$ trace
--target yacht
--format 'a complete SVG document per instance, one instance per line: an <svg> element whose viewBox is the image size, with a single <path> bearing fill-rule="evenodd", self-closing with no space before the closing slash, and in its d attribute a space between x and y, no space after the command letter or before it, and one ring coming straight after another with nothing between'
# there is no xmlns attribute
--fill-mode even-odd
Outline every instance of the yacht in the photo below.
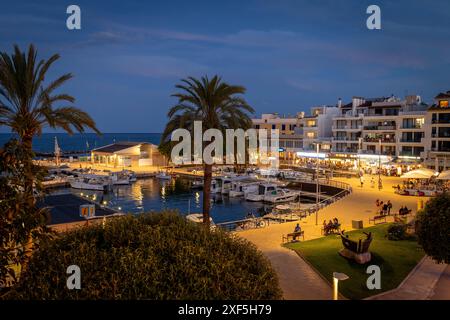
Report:
<svg viewBox="0 0 450 320"><path fill-rule="evenodd" d="M111 184L116 185L126 185L130 184L130 177L128 174L121 172L114 172L110 174L110 176Z"/></svg>
<svg viewBox="0 0 450 320"><path fill-rule="evenodd" d="M220 193L222 189L222 181L221 177L215 177L217 178L213 178L211 182L211 193Z"/></svg>
<svg viewBox="0 0 450 320"><path fill-rule="evenodd" d="M264 195L264 200L265 202L274 203L278 203L289 202L293 201L297 199L300 193L300 192L287 189L280 189L282 188L269 192Z"/></svg>
<svg viewBox="0 0 450 320"><path fill-rule="evenodd" d="M237 181L233 181L231 187L229 191L229 196L231 197L235 197L244 196L249 193L256 193L261 182L251 179L244 179L246 180Z"/></svg>
<svg viewBox="0 0 450 320"><path fill-rule="evenodd" d="M258 189L254 192L250 192L245 195L245 199L249 201L253 201L255 202L260 201L264 201L264 197L266 193L276 191L278 187L278 185L273 183L262 183L258 185Z"/></svg>
<svg viewBox="0 0 450 320"><path fill-rule="evenodd" d="M73 178L69 179L70 186L73 188L78 189L90 190L105 191L107 190L109 186L109 182L103 179L97 178L93 178L79 177L77 178Z"/></svg>
<svg viewBox="0 0 450 320"><path fill-rule="evenodd" d="M237 176L235 175L233 175L231 176L222 177L221 179L222 181L221 187L221 191L219 191L223 194L229 194L229 193L233 186L233 182L248 180L248 176L242 175Z"/></svg>

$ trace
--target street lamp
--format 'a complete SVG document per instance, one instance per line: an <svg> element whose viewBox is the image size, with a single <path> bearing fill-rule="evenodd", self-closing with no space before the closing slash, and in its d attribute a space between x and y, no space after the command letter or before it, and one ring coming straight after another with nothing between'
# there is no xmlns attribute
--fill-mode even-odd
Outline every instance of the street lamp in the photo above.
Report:
<svg viewBox="0 0 450 320"><path fill-rule="evenodd" d="M316 145L316 214L315 221L316 227L318 224L318 219L319 201L319 160L319 151L320 145L318 142Z"/></svg>
<svg viewBox="0 0 450 320"><path fill-rule="evenodd" d="M379 139L379 161L378 165L379 163L378 170L378 188L380 191L382 187L381 176L381 139Z"/></svg>
<svg viewBox="0 0 450 320"><path fill-rule="evenodd" d="M338 300L338 283L339 281L343 281L349 279L349 278L350 277L343 273L333 272L333 300Z"/></svg>

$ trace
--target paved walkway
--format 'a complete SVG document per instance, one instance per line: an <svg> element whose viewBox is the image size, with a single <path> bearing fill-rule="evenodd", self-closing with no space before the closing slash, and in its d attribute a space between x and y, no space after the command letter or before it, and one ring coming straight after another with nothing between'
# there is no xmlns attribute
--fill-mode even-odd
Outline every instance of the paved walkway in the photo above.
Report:
<svg viewBox="0 0 450 320"><path fill-rule="evenodd" d="M430 299L435 300L450 300L450 265L447 265L445 269L441 275L436 285L430 298Z"/></svg>
<svg viewBox="0 0 450 320"><path fill-rule="evenodd" d="M256 229L243 231L238 234L252 242L268 257L278 274L285 299L330 299L332 292L329 284L312 270L309 265L305 262L294 252L281 246L282 235L293 231L297 222L290 222L281 224L274 224L262 229ZM363 220L364 226L368 226L368 219L374 215L376 198L384 201L391 200L394 212L405 205L415 213L417 208L418 197L395 195L392 186L402 183L400 179L384 177L383 182L384 189L380 191L369 187L359 188L359 179L353 178L349 179L343 178L338 180L349 183L353 186L353 193L341 200L319 211L318 216L318 225L315 224L315 213L300 222L305 234L305 241L323 236L320 231L323 221L332 219L336 216L340 221L344 230L351 230L351 220ZM366 183L371 178L366 175Z"/></svg>
<svg viewBox="0 0 450 320"><path fill-rule="evenodd" d="M449 280L449 274L447 274L447 278L443 280L439 287L437 285L444 271L449 268L447 264L437 264L430 257L425 257L399 286L399 287L393 290L368 298L368 300L416 300L439 299L439 298L448 299L450 287L445 287Z"/></svg>

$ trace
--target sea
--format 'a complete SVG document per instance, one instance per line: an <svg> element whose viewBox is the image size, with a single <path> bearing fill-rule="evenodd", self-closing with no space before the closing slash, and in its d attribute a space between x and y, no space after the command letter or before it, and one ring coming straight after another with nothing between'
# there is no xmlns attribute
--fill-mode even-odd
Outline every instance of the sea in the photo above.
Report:
<svg viewBox="0 0 450 320"><path fill-rule="evenodd" d="M55 136L63 154L79 153L87 153L92 149L110 144L116 142L122 141L147 142L158 145L160 143L161 133L103 133L101 136L94 133L78 133L71 135L64 133L44 133L33 138L33 151L37 153L53 153L55 149ZM2 146L12 138L17 137L13 134L7 133L0 133L0 146Z"/></svg>
<svg viewBox="0 0 450 320"><path fill-rule="evenodd" d="M52 194L71 193L83 197L87 197L100 203L106 202L107 206L122 212L129 213L156 212L167 209L175 209L182 215L193 213L200 213L202 209L203 192L199 190L191 190L188 179L176 178L169 181L160 180L156 178L145 178L127 186L114 186L112 191L107 193L67 188L52 190ZM69 135L65 133L45 133L33 139L33 149L36 153L51 154L55 151L55 136L59 146L65 155L72 153L87 153L92 149L116 142L125 141L149 142L158 145L162 134L158 133L105 133L99 136L91 133ZM218 223L238 220L246 218L249 213L259 216L271 211L272 206L256 202L248 202L241 198L231 198L227 196L213 195L211 199L211 216L214 222ZM0 132L0 146L5 143L15 135Z"/></svg>

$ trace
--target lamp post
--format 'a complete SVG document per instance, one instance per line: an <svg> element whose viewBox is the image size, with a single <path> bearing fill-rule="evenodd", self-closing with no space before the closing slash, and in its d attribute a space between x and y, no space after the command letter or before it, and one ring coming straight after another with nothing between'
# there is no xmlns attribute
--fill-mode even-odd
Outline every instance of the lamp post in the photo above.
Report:
<svg viewBox="0 0 450 320"><path fill-rule="evenodd" d="M380 191L382 187L381 178L381 139L379 139L379 153L378 170L378 188Z"/></svg>
<svg viewBox="0 0 450 320"><path fill-rule="evenodd" d="M345 274L343 273L333 272L333 300L338 300L338 283L339 281L343 281L349 279L349 277Z"/></svg>
<svg viewBox="0 0 450 320"><path fill-rule="evenodd" d="M319 170L319 151L320 145L318 142L316 145L316 211L315 224L318 225L318 219L319 201L319 182L318 178Z"/></svg>

